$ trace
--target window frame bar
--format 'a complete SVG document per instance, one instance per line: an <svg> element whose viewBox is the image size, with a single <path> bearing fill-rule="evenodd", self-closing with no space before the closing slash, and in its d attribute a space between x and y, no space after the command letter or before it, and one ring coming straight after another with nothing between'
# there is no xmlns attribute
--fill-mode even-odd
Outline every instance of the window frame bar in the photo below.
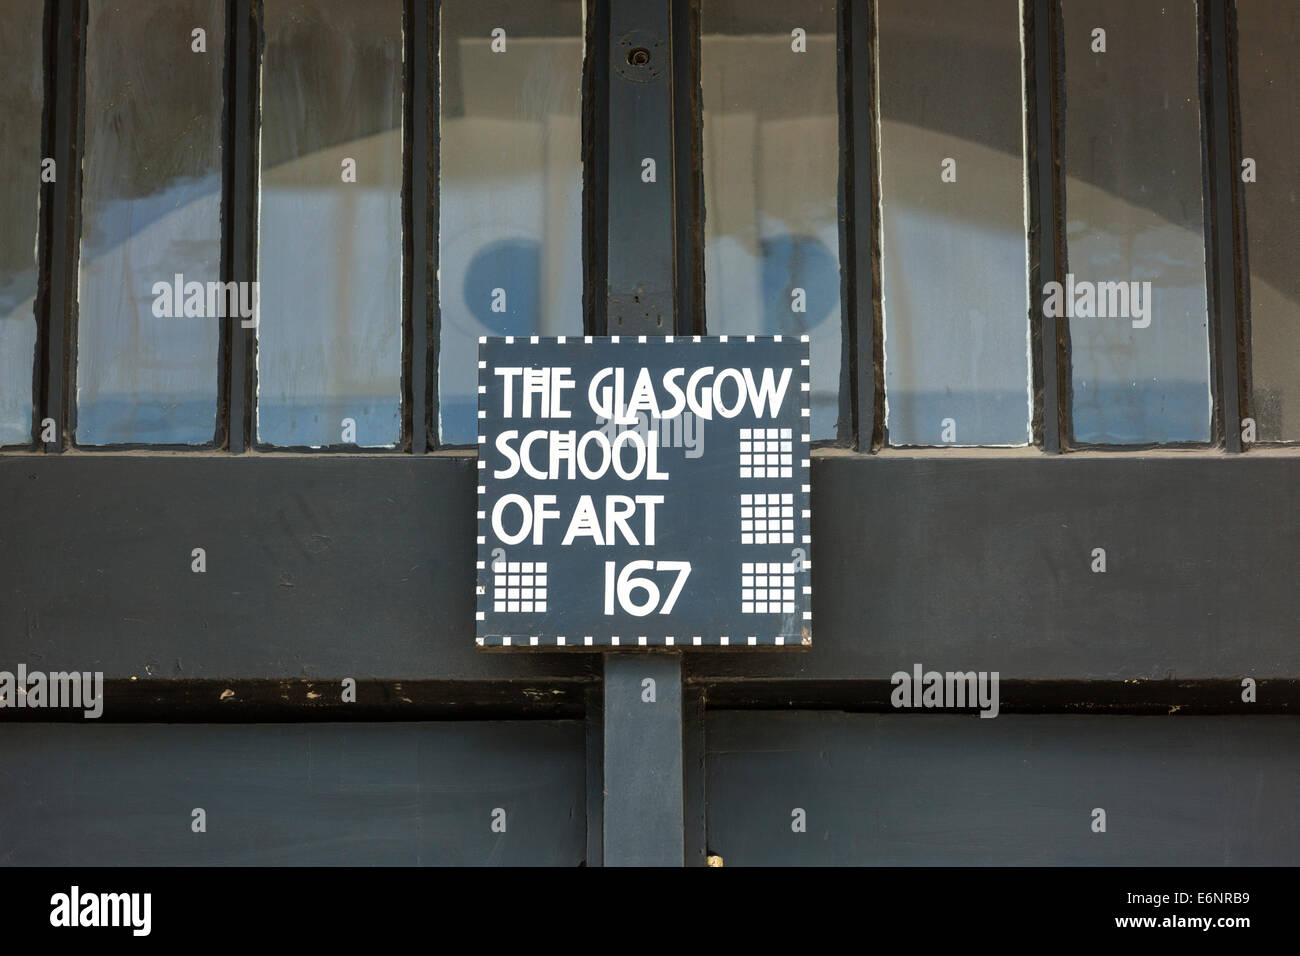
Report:
<svg viewBox="0 0 1300 956"><path fill-rule="evenodd" d="M1240 150L1233 74L1237 56L1236 39L1231 30L1228 4L1233 0L1200 0L1200 6L1208 6L1209 95L1206 114L1208 155L1206 206L1210 214L1207 255L1211 302L1212 368L1217 377L1216 408L1225 451L1234 455L1244 451L1241 433L1242 410L1249 406L1242 393L1241 370L1248 367L1249 357L1243 337L1244 296L1248 279L1241 270L1244 260L1239 217L1244 216L1237 174Z"/></svg>
<svg viewBox="0 0 1300 956"><path fill-rule="evenodd" d="M1071 410L1062 369L1069 369L1068 324L1045 314L1042 290L1048 281L1063 282L1064 242L1063 202L1059 177L1062 133L1060 109L1063 56L1060 47L1064 39L1059 27L1057 0L1029 0L1023 4L1026 83L1026 152L1031 256L1029 280L1031 336L1035 346L1034 376L1033 441L1047 455L1063 453L1062 434L1069 434L1064 423Z"/></svg>

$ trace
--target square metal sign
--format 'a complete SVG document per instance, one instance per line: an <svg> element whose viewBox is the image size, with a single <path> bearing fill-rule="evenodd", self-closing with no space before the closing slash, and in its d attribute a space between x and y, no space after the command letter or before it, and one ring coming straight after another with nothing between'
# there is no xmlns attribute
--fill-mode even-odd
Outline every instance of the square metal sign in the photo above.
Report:
<svg viewBox="0 0 1300 956"><path fill-rule="evenodd" d="M806 336L682 337L481 337L478 388L476 640L484 648L799 647L811 644L810 479L810 359Z"/></svg>

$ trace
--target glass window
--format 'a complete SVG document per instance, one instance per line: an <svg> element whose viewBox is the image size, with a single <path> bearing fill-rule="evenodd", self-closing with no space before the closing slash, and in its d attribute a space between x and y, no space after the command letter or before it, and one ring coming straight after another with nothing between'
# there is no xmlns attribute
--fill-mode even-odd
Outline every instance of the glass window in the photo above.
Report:
<svg viewBox="0 0 1300 956"><path fill-rule="evenodd" d="M840 296L839 197L840 158L836 4L827 0L704 0L700 11L705 259L705 306L708 334L810 334L811 343L811 418L813 439L848 437L848 402L840 397L844 342Z"/></svg>
<svg viewBox="0 0 1300 956"><path fill-rule="evenodd" d="M1205 247L1197 15L1195 0L1137 3L1126 0L1063 0L1065 79L1063 158L1067 281L1060 290L1045 291L1045 309L1059 305L1068 322L1073 384L1073 432L1076 443L1208 442L1212 430Z"/></svg>
<svg viewBox="0 0 1300 956"><path fill-rule="evenodd" d="M1021 10L1017 0L881 0L877 5L877 54L881 244L881 292L884 320L884 374L888 441L895 445L1027 445L1032 438L1033 382L1029 305Z"/></svg>
<svg viewBox="0 0 1300 956"><path fill-rule="evenodd" d="M258 270L257 430L259 442L276 446L396 446L401 440L403 293L403 29L401 0L265 0Z"/></svg>
<svg viewBox="0 0 1300 956"><path fill-rule="evenodd" d="M128 443L201 444L213 442L216 433L220 324L213 308L220 296L207 294L220 280L225 2L216 0L89 0L86 45L82 214L76 355L76 441L83 445Z"/></svg>
<svg viewBox="0 0 1300 956"><path fill-rule="evenodd" d="M580 106L583 57L583 4L578 0L520 3L515 0L445 0L441 3L440 112L438 409L440 442L451 445L475 444L477 434L477 339L485 335L569 335L582 333L582 130Z"/></svg>
<svg viewBox="0 0 1300 956"><path fill-rule="evenodd" d="M37 239L40 195L43 86L43 47L41 41L45 7L44 0L19 0L6 4L0 12L0 168L6 172L0 178L0 445L29 444L33 439L33 405L37 328L34 306L38 285Z"/></svg>
<svg viewBox="0 0 1300 956"><path fill-rule="evenodd" d="M1300 180L1296 162L1300 148L1300 63L1295 56L1300 40L1300 6L1289 0L1237 0L1238 78L1243 167L1239 172L1246 223L1245 235L1251 367L1250 415L1256 420L1258 441L1300 441Z"/></svg>

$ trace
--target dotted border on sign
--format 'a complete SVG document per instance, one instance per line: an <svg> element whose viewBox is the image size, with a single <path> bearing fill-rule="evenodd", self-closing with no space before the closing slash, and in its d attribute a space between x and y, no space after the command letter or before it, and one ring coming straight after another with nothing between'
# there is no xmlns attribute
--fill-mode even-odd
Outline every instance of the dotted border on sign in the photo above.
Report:
<svg viewBox="0 0 1300 956"><path fill-rule="evenodd" d="M486 648L543 647L549 649L559 648L662 647L690 646L698 647L811 646L811 637L805 638L800 635L779 634L771 636L747 635L733 641L730 635L707 636L692 635L678 644L675 636L654 637L637 636L634 643L622 644L618 635L599 638L594 635L583 635L580 643L560 634L545 643L539 635L489 635L476 638L476 645ZM800 415L809 431L799 434L804 449L800 465L811 474L811 382L800 382L803 401ZM596 339L616 344L621 341L648 344L656 342L671 343L688 336L599 336L583 335L583 344L594 344ZM808 533L802 534L802 544L811 550L811 481L801 484L801 492L809 498L809 507L801 510L801 517L807 521ZM499 342L510 345L525 337L505 336L478 336L478 345ZM743 340L748 343L769 341L779 343L794 337L779 335L763 336L746 334ZM478 572L485 570L485 561L476 561L475 608L485 593L485 587L478 580ZM527 336L528 344L554 343L568 344L568 336L543 337ZM711 337L693 335L688 337L692 343L700 343L708 339L724 344L737 337L722 335ZM478 386L478 419L486 419L486 410L482 406L487 387ZM811 584L801 585L803 595L811 601ZM800 334L797 341L805 345L810 344L810 335ZM477 484L476 495L481 498L486 492L486 485ZM476 609L476 622L486 620L485 611ZM811 609L802 612L803 622L812 621ZM810 356L800 358L800 365L810 369ZM477 470L486 470L486 461L479 455ZM484 510L476 509L477 522L486 520ZM810 557L804 561L804 571L811 572L812 562ZM478 433L476 446L486 445L485 436ZM477 545L485 545L486 535L477 534ZM478 359L478 370L486 369L486 360ZM476 524L476 531L482 531L481 525Z"/></svg>

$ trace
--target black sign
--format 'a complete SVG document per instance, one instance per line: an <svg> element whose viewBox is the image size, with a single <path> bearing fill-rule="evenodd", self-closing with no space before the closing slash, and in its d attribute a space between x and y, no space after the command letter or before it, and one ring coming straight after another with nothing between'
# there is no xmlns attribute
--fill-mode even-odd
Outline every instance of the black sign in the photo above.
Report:
<svg viewBox="0 0 1300 956"><path fill-rule="evenodd" d="M477 642L484 647L597 648L799 646L811 643L809 348L805 337L643 337L480 338L479 384Z"/></svg>

